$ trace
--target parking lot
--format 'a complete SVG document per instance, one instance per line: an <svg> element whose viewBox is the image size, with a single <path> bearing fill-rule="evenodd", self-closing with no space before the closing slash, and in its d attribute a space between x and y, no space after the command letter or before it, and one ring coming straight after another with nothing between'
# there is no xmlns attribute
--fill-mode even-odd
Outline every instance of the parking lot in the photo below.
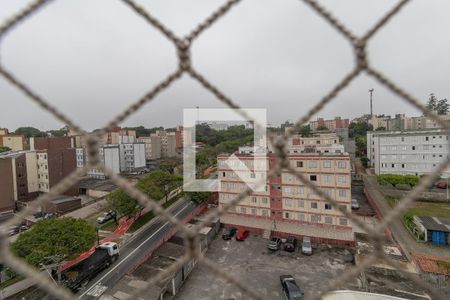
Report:
<svg viewBox="0 0 450 300"><path fill-rule="evenodd" d="M330 281L342 274L344 269L350 267L351 263L345 262L349 255L348 250L332 248L324 246L320 249L314 248L312 256L305 256L300 252L289 253L281 250L271 253L266 247L268 240L264 239L258 235L251 234L245 241L239 242L234 239L225 241L219 236L214 240L205 256L218 264L220 268L244 284L264 295L269 299L285 299L281 289L279 276L289 274L293 276L302 290L308 295L322 292ZM203 266L198 265L191 274L175 299L195 299L199 300L214 299L248 299L248 295L243 295L239 289L220 278Z"/></svg>

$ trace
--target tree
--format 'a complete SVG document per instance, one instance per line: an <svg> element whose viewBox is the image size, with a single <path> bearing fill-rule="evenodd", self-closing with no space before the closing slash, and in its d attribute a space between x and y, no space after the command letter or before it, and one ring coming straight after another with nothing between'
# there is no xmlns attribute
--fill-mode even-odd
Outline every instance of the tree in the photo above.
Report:
<svg viewBox="0 0 450 300"><path fill-rule="evenodd" d="M6 147L0 146L0 153L10 151L12 150L8 147Z"/></svg>
<svg viewBox="0 0 450 300"><path fill-rule="evenodd" d="M440 115L444 115L449 114L450 104L447 103L447 99L440 99L437 104L436 109L437 114Z"/></svg>
<svg viewBox="0 0 450 300"><path fill-rule="evenodd" d="M54 256L60 256L65 259L72 259L81 253L91 248L96 240L96 228L85 220L68 217L62 218L52 218L40 221L33 225L31 229L20 234L16 241L11 244L11 248L14 254L24 259L30 264L34 266L39 266L42 264L48 264Z"/></svg>
<svg viewBox="0 0 450 300"><path fill-rule="evenodd" d="M369 131L373 130L373 126L365 122L357 122L355 123L351 123L349 126L349 137L351 138L355 138L358 136L367 134L367 131Z"/></svg>
<svg viewBox="0 0 450 300"><path fill-rule="evenodd" d="M374 130L377 131L385 131L386 129L387 128L380 126L382 127L378 127L377 129Z"/></svg>
<svg viewBox="0 0 450 300"><path fill-rule="evenodd" d="M356 150L356 156L361 157L362 157L366 156L367 152L367 136L363 135L360 135L355 138Z"/></svg>
<svg viewBox="0 0 450 300"><path fill-rule="evenodd" d="M444 115L449 114L450 108L450 104L448 104L448 100L446 98L438 100L434 93L430 93L430 95L426 106L428 110L429 110L438 114L439 115Z"/></svg>
<svg viewBox="0 0 450 300"><path fill-rule="evenodd" d="M428 101L427 106L426 106L428 110L432 111L436 111L437 105L437 99L435 95L433 94L435 93L430 93L430 95Z"/></svg>
<svg viewBox="0 0 450 300"><path fill-rule="evenodd" d="M168 200L168 196L172 190L179 186L182 182L183 178L180 176L173 175L169 173L162 171L156 171L151 173L142 179L140 181L137 186L141 190L148 195L151 199L159 200L163 198L167 201Z"/></svg>
<svg viewBox="0 0 450 300"><path fill-rule="evenodd" d="M299 130L299 134L303 137L309 137L313 134L312 133L311 129L309 125L305 125L301 126Z"/></svg>
<svg viewBox="0 0 450 300"><path fill-rule="evenodd" d="M44 132L43 132L36 128L32 127L20 127L16 129L14 133L18 135L24 135L26 139L29 139L31 137L44 137L48 135Z"/></svg>
<svg viewBox="0 0 450 300"><path fill-rule="evenodd" d="M317 131L325 131L330 130L324 125L320 125L317 127Z"/></svg>
<svg viewBox="0 0 450 300"><path fill-rule="evenodd" d="M183 194L187 197L186 198L198 204L202 203L203 202L209 198L211 194L210 192L186 192Z"/></svg>
<svg viewBox="0 0 450 300"><path fill-rule="evenodd" d="M120 189L116 189L108 195L107 200L112 208L120 214L125 216L129 216L132 215L140 209L139 203L125 192L124 190Z"/></svg>

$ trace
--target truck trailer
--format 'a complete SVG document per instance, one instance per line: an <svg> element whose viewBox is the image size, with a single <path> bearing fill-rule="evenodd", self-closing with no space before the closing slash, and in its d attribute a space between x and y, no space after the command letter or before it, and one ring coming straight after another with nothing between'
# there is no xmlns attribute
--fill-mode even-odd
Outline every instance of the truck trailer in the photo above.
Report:
<svg viewBox="0 0 450 300"><path fill-rule="evenodd" d="M119 248L117 243L112 242L108 242L103 244L96 248L92 255L80 262L63 273L63 282L65 286L74 292L78 292L78 290L86 286L90 280L103 270L108 267L118 258L119 254Z"/></svg>

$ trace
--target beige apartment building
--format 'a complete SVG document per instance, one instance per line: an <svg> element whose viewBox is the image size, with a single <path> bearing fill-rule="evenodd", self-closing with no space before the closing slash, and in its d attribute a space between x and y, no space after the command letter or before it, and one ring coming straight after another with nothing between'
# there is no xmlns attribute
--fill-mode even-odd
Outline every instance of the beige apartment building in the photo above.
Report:
<svg viewBox="0 0 450 300"><path fill-rule="evenodd" d="M314 121L310 121L309 125L312 131L316 131L322 128L326 129L330 131L334 131L339 128L348 128L349 126L349 119L343 119L340 117L335 117L334 119L326 120L322 118L318 118L318 119Z"/></svg>
<svg viewBox="0 0 450 300"><path fill-rule="evenodd" d="M173 157L177 156L177 136L175 132L168 132L164 130L159 130L155 132L157 133L151 134L151 137L159 137L160 139L161 157Z"/></svg>
<svg viewBox="0 0 450 300"><path fill-rule="evenodd" d="M282 176L269 178L264 192L254 192L228 211L229 212L220 218L223 224L262 233L266 236L272 235L282 237L293 235L297 237L310 236L314 242L341 245L354 245L354 234L351 222L334 206L315 193L293 175L287 172L283 172ZM346 153L306 153L302 154L289 154L288 158L291 166L306 176L308 180L317 185L320 189L338 202L339 207L351 212L351 175L350 156ZM254 156L250 154L236 154L235 160L239 160L245 164L248 169L238 175L233 171L226 162L229 158L231 164L234 159L226 155L219 155L218 160L218 174L220 182L219 201L219 207L227 203L248 187L242 178L246 180L254 181L261 178L263 170L259 171L253 167ZM265 159L268 169L273 169L278 159L276 155L269 153L266 158L257 158L256 162Z"/></svg>
<svg viewBox="0 0 450 300"><path fill-rule="evenodd" d="M144 143L145 147L145 156L146 160L153 160L161 158L161 137L156 135L151 135L153 136L145 137L141 137L137 138L137 142L140 143Z"/></svg>
<svg viewBox="0 0 450 300"><path fill-rule="evenodd" d="M23 135L1 135L0 133L0 147L7 147L11 149L13 151L23 151L25 148L25 140Z"/></svg>

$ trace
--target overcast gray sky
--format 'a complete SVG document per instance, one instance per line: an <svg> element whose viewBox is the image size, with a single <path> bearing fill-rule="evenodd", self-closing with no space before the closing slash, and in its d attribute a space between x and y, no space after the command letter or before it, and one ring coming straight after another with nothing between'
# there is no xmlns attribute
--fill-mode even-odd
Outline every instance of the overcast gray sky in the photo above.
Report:
<svg viewBox="0 0 450 300"><path fill-rule="evenodd" d="M131 103L135 101L176 68L177 62L175 49L169 41L118 0L59 0L53 2L7 35L1 46L2 63L23 81L86 129L98 128ZM348 42L335 31L329 24L299 0L244 0L195 41L192 51L194 67L236 102L247 108L267 108L269 123L276 124L301 117L318 99L330 90L353 66L353 54ZM450 97L450 0L414 0L375 37L368 46L371 63L414 95L426 101L429 93L434 92L439 98ZM185 76L170 88L125 121L122 125L171 126L182 123L182 109L196 107L225 107L217 99L189 77ZM319 114L327 118L337 115L352 118L369 112L368 89L374 87L374 109L376 113L416 115L420 114L386 89L364 75L360 77ZM185 35L225 1L211 0L139 0L138 2L178 35ZM45 129L57 128L63 125L38 107L0 77L0 125L13 129L27 125ZM323 4L357 34L362 34L397 2L388 0L320 0ZM29 1L22 0L0 0L0 23Z"/></svg>

